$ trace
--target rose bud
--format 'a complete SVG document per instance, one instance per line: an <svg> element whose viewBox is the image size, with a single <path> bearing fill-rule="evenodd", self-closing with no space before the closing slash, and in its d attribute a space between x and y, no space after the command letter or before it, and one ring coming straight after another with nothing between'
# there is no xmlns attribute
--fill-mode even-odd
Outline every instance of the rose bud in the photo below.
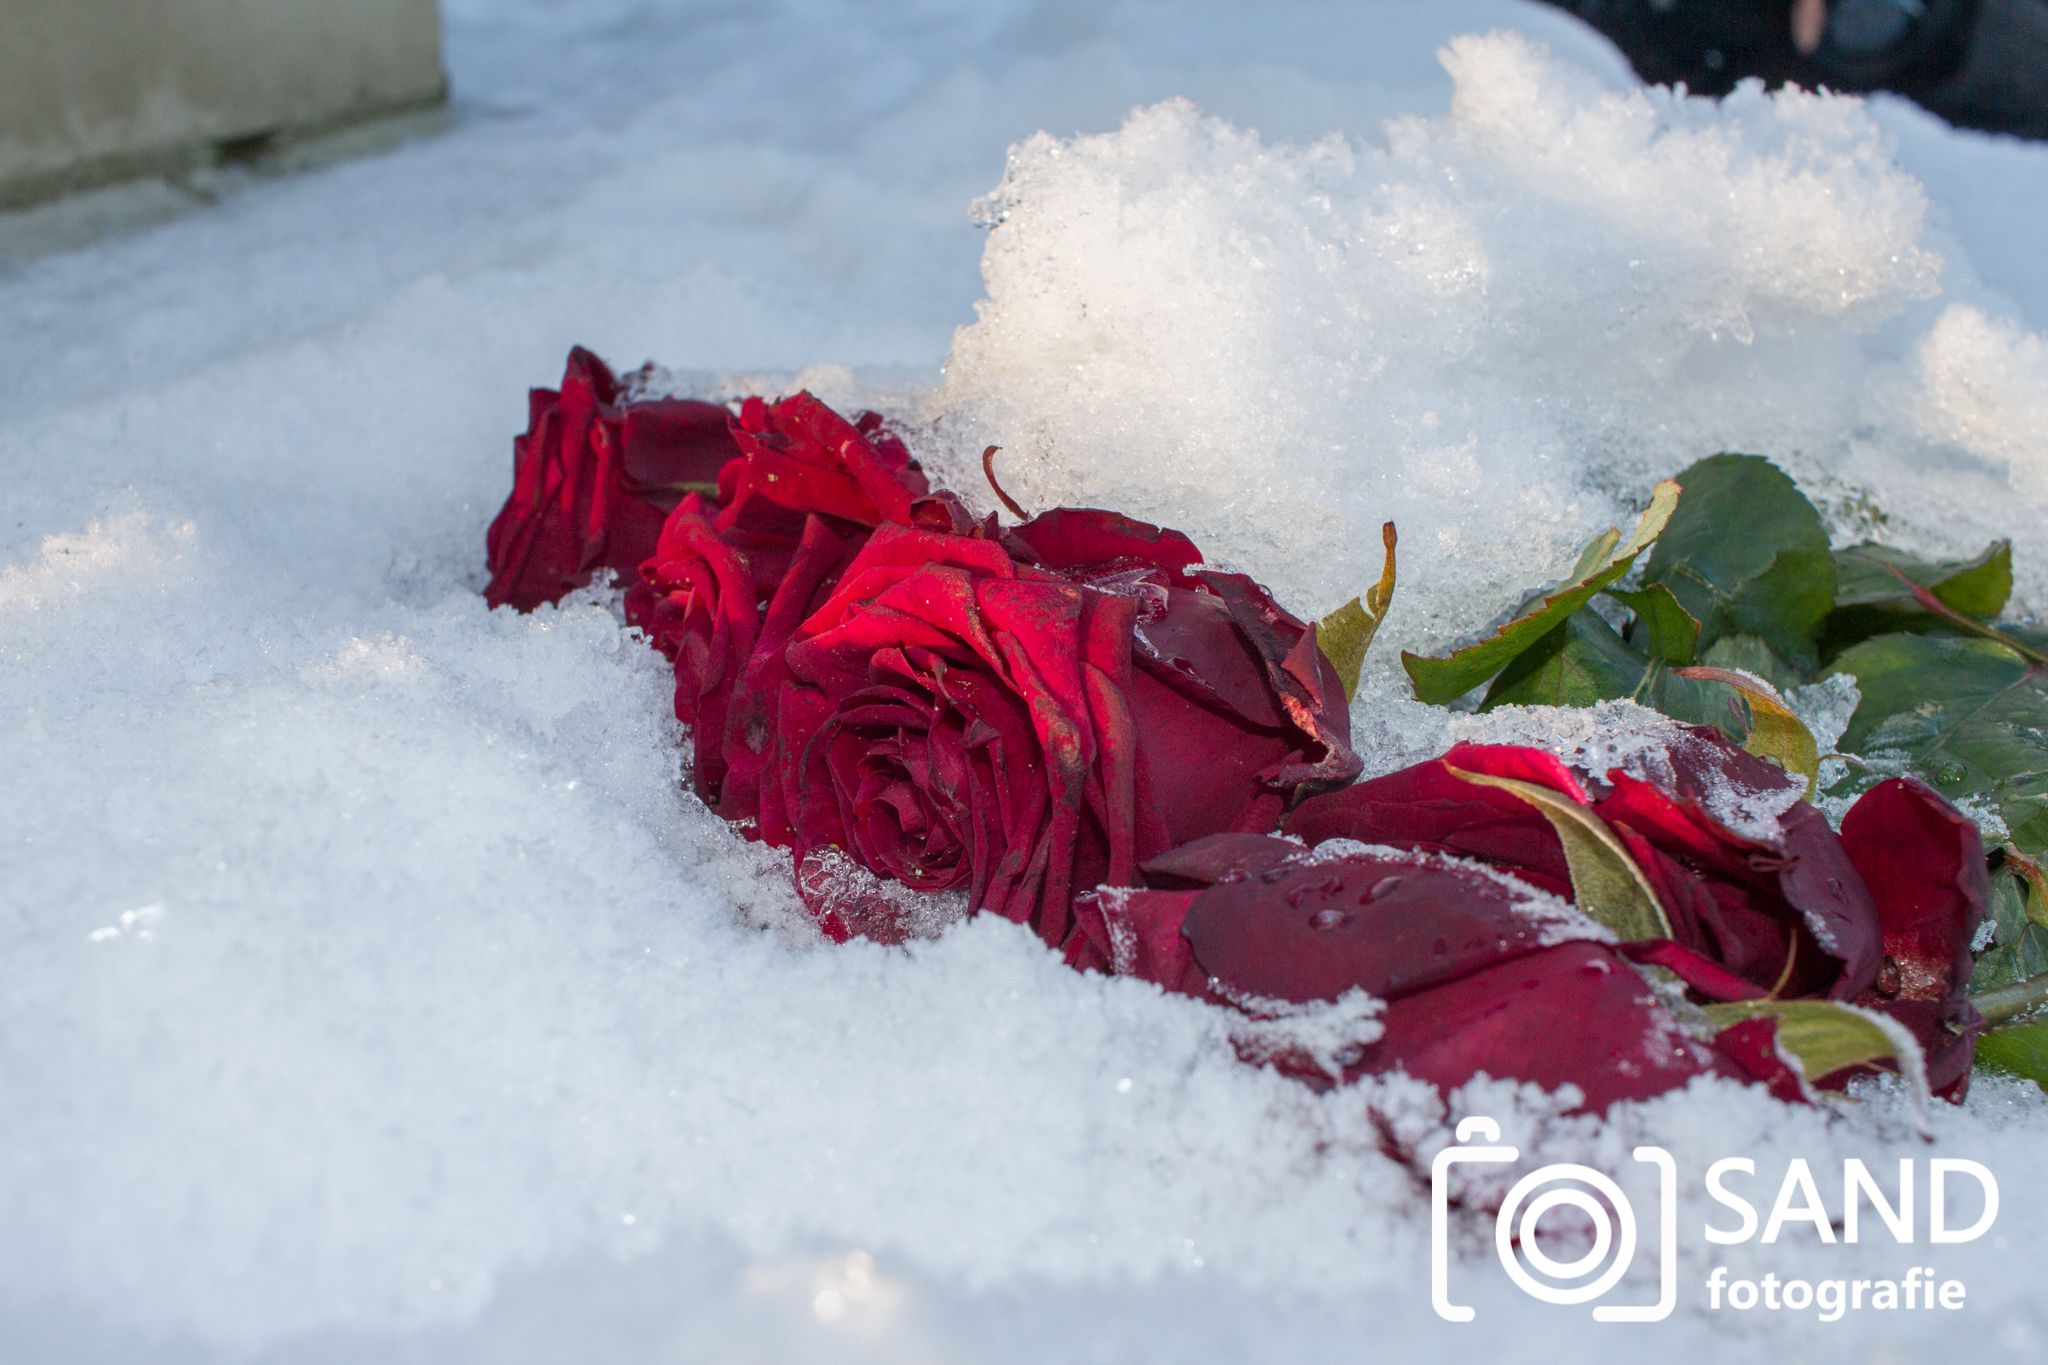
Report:
<svg viewBox="0 0 2048 1365"><path fill-rule="evenodd" d="M1254 1011L1335 999L1357 989L1385 1003L1381 1034L1344 1067L1342 1079L1399 1071L1449 1091L1481 1075L1580 1090L1582 1110L1600 1114L1617 1101L1647 1099L1707 1074L1778 1083L1787 1069L1772 1049L1749 1037L1760 1023L1767 1043L1770 1021L1745 1020L1728 1051L1681 1025L1600 927L1556 898L1478 863L1432 854L1337 844L1311 853L1276 838L1263 849L1206 840L1146 865L1147 879L1180 883L1183 889L1101 889L1080 898L1065 956L1076 967L1138 977L1175 991ZM1314 1084L1330 1082L1317 1068L1282 1057L1279 1069Z"/></svg>
<svg viewBox="0 0 2048 1365"><path fill-rule="evenodd" d="M1137 861L1206 833L1269 829L1296 796L1355 774L1343 693L1308 629L1247 580L1192 570L1200 555L1184 537L1105 513L1067 510L1006 531L968 537L884 526L861 549L828 599L790 638L774 723L779 785L763 781L761 834L804 855L835 846L872 871L922 890L966 889L971 905L1031 924L1053 945L1065 939L1074 891L1135 876Z"/></svg>
<svg viewBox="0 0 2048 1365"><path fill-rule="evenodd" d="M654 548L666 515L692 490L713 490L722 467L735 455L727 411L719 405L680 398L622 402L619 382L602 360L579 346L569 354L560 390L532 389L528 431L514 440L514 489L489 529L487 603L528 611L587 583L602 568L630 578Z"/></svg>
<svg viewBox="0 0 2048 1365"><path fill-rule="evenodd" d="M1671 927L1671 935L1622 945L1629 958L1675 972L1700 1002L1828 998L1879 1009L1913 1030L1928 1053L1930 1085L1956 1098L1967 1078L1972 1012L1961 996L1971 941L1986 904L1985 877L1973 826L1932 792L1910 781L1887 782L1863 797L1838 836L1818 810L1799 799L1803 784L1705 728L1672 725L1667 740L1596 776L1538 749L1463 744L1434 760L1306 802L1287 821L1287 831L1309 843L1343 839L1478 858L1563 897L1574 894L1561 840L1543 814L1508 791L1467 781L1458 772L1518 779L1553 790L1596 816L1642 872Z"/></svg>

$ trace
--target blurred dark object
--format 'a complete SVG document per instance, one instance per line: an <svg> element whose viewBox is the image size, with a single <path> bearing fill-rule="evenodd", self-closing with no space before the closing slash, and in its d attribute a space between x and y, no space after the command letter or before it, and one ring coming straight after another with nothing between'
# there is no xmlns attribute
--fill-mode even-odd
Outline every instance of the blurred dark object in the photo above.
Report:
<svg viewBox="0 0 2048 1365"><path fill-rule="evenodd" d="M1585 20L1615 42L1647 83L1682 84L1698 95L1724 95L1744 78L1853 92L1884 90L1904 95L1957 126L2048 139L2048 0L1829 0L1818 45L1803 55L1793 37L1792 0L1548 0Z"/></svg>

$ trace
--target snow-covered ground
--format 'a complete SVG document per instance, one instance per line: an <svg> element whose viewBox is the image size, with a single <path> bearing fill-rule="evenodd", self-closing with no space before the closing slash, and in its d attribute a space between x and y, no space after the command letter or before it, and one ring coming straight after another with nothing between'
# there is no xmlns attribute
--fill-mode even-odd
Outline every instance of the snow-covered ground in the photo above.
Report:
<svg viewBox="0 0 2048 1365"><path fill-rule="evenodd" d="M2048 274L2038 254L2048 150L1951 133L1906 105L1745 95L1720 108L1637 93L1617 57L1552 11L1507 0L1287 5L983 0L868 6L449 0L454 128L380 157L247 188L199 215L0 275L0 1353L12 1360L1312 1360L1500 1358L2042 1355L2048 1101L1991 1079L1922 1135L1897 1095L1835 1117L1712 1085L1591 1124L1548 1119L1539 1096L1473 1093L1528 1148L1630 1174L1634 1142L1669 1145L1685 1171L1679 1315L1656 1327L1597 1325L1487 1279L1480 1221L1458 1228L1478 1321L1451 1327L1430 1312L1426 1175L1384 1158L1361 1092L1317 1096L1240 1064L1204 1007L1065 970L1014 925L973 921L914 951L821 947L794 930L784 872L681 795L663 672L596 594L529 618L483 610L482 529L509 485L509 435L574 340L628 366L654 356L702 392L804 384L896 413L964 489L966 451L1003 442L1006 479L1028 502L1101 501L1170 520L1316 614L1365 581L1383 516L1402 524L1404 585L1355 719L1370 764L1384 770L1483 727L1547 728L1543 715L1457 721L1406 702L1385 658L1471 629L1679 465L1721 447L1773 453L1826 498L1840 526L1951 551L2014 533L2025 605L2047 605ZM1812 1159L1830 1198L1846 1155L1982 1160L2004 1193L1993 1233L1965 1246L1706 1246L1696 1173L1719 1155ZM1963 1312L1713 1313L1698 1292L1710 1264L1748 1275L1893 1276L1922 1263L1969 1285ZM1415 1096L1380 1095L1420 1135L1435 1117Z"/></svg>

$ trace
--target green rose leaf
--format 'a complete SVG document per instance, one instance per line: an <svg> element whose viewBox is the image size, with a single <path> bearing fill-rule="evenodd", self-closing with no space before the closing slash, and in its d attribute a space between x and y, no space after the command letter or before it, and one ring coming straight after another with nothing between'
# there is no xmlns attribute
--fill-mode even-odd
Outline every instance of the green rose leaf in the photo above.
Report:
<svg viewBox="0 0 2048 1365"><path fill-rule="evenodd" d="M1625 642L1606 621L1590 608L1581 608L1508 665L1495 680L1482 702L1481 710L1503 705L1588 706L1600 701L1634 695L1642 681L1649 661Z"/></svg>
<svg viewBox="0 0 2048 1365"><path fill-rule="evenodd" d="M1651 656L1675 665L1691 664L1695 656L1701 629L1700 622L1687 612L1667 585L1660 583L1636 590L1608 589L1608 595L1622 602L1635 614L1638 643L1646 646Z"/></svg>
<svg viewBox="0 0 2048 1365"><path fill-rule="evenodd" d="M1645 874L1603 820L1568 796L1536 783L1446 767L1461 780L1506 791L1536 809L1550 823L1562 843L1578 909L1626 942L1672 937L1673 929Z"/></svg>
<svg viewBox="0 0 2048 1365"><path fill-rule="evenodd" d="M1758 1016L1776 1019L1778 1047L1797 1061L1804 1076L1812 1082L1849 1067L1887 1062L1899 1064L1917 1052L1896 1024L1874 1013L1854 1006L1824 1000L1755 1000L1709 1004L1700 1008L1718 1029ZM1912 1073L1916 1068L1900 1065L1901 1073Z"/></svg>
<svg viewBox="0 0 2048 1365"><path fill-rule="evenodd" d="M1997 640L1899 634L1876 637L1839 655L1829 672L1854 675L1862 698L1839 745L1840 750L1907 767L1952 800L1995 810L2020 850L2035 855L2048 848L2048 681L2043 668ZM1848 779L1842 794L1870 785L1881 773L1865 771Z"/></svg>
<svg viewBox="0 0 2048 1365"><path fill-rule="evenodd" d="M2013 587L2011 541L2000 539L1970 560L1929 561L1880 544L1861 543L1834 552L1837 577L1834 612L1827 624L1828 636L1849 635L1844 644L1873 634L1911 628L1926 617L1898 576L1926 588L1952 609L1980 619L1994 619L2004 608Z"/></svg>
<svg viewBox="0 0 2048 1365"><path fill-rule="evenodd" d="M1975 1045L1975 1061L1978 1066L1991 1070L2019 1076L2048 1091L2048 1021L2017 1024L1982 1036Z"/></svg>
<svg viewBox="0 0 2048 1365"><path fill-rule="evenodd" d="M1355 597L1322 619L1317 628L1317 641L1338 674L1348 700L1355 696L1367 651L1390 605L1395 590L1397 534L1394 522L1383 523L1382 536L1384 549L1383 568L1379 581L1360 598Z"/></svg>
<svg viewBox="0 0 2048 1365"><path fill-rule="evenodd" d="M1589 706L1604 700L1629 698L1686 723L1714 726L1733 742L1743 743L1750 732L1747 712L1725 704L1725 690L1682 677L1660 660L1645 659L1591 608L1583 608L1516 660L1496 678L1480 706L1482 711L1505 705Z"/></svg>
<svg viewBox="0 0 2048 1365"><path fill-rule="evenodd" d="M1494 676L1539 644L1596 595L1626 574L1642 551L1656 540L1680 503L1678 484L1668 480L1657 485L1650 506L1627 542L1619 542L1618 531L1609 530L1584 553L1565 586L1538 601L1490 637L1441 659L1403 653L1402 660L1418 699L1431 704L1448 704Z"/></svg>
<svg viewBox="0 0 2048 1365"><path fill-rule="evenodd" d="M1834 601L1835 569L1827 535L1817 512L1788 476L1760 456L1721 453L1696 463L1678 477L1686 493L1649 558L1642 584L1666 586L1684 610L1700 623L1699 646L1702 650L1727 634L1752 634L1794 665L1809 669L1816 661L1815 636Z"/></svg>
<svg viewBox="0 0 2048 1365"><path fill-rule="evenodd" d="M1993 851L1987 916L1995 930L1992 942L1977 956L1969 987L1973 994L1993 990L2048 973L2048 884L2044 884L2040 867L2006 846Z"/></svg>

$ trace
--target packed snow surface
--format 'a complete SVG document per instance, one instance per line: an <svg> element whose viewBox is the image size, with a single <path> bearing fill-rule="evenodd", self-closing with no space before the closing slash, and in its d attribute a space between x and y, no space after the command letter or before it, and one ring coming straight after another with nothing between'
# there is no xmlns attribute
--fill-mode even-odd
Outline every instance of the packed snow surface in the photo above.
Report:
<svg viewBox="0 0 2048 1365"><path fill-rule="evenodd" d="M1489 1277L1491 1220L1454 1219L1454 1273L1478 1320L1454 1328L1429 1310L1428 1156L1451 1136L1435 1098L1397 1083L1319 1095L1237 1061L1227 1019L1200 1004L1068 971L1015 925L976 919L904 950L823 946L801 928L780 858L746 845L684 795L663 670L597 590L527 618L482 607L482 530L509 486L509 435L572 341L720 396L806 383L830 401L881 405L970 494L970 453L999 442L1010 489L1028 503L1099 502L1170 521L1316 615L1370 581L1383 518L1402 528L1402 586L1355 714L1361 749L1380 772L1464 738L1545 742L1592 762L1630 763L1656 721L1640 712L1455 714L1407 702L1388 659L1469 635L1690 459L1728 447L1777 456L1824 502L1837 532L1956 552L2013 533L2025 606L2047 602L2048 275L2037 257L2048 151L1949 132L1906 105L1746 92L1718 106L1636 89L1614 55L1552 11L1518 3L1006 3L707 7L449 0L453 127L383 156L244 188L202 214L0 274L0 1354L9 1360L1233 1360L1482 1359L2041 1356L2048 1105L2033 1088L1981 1078L1967 1106L1921 1112L1898 1090L1835 1114L1711 1084L1589 1124L1553 1098L1481 1082L1453 1102L1544 1159L1586 1161L1654 1200L1636 1143L1667 1145L1682 1168L1679 1314L1657 1327L1600 1326ZM1727 1154L1757 1157L1759 1203L1800 1156L1839 1213L1842 1157L1981 1160L2002 1183L1994 1230L1963 1246L1826 1245L1802 1222L1773 1245L1709 1246L1698 1172ZM1714 1264L1741 1276L1895 1277L1922 1263L1969 1286L1963 1312L1712 1312L1699 1289ZM1814 694L1801 707L1838 727L1850 697ZM1387 1133L1417 1145L1416 1165L1381 1155ZM1620 1292L1655 1294L1647 1256Z"/></svg>

